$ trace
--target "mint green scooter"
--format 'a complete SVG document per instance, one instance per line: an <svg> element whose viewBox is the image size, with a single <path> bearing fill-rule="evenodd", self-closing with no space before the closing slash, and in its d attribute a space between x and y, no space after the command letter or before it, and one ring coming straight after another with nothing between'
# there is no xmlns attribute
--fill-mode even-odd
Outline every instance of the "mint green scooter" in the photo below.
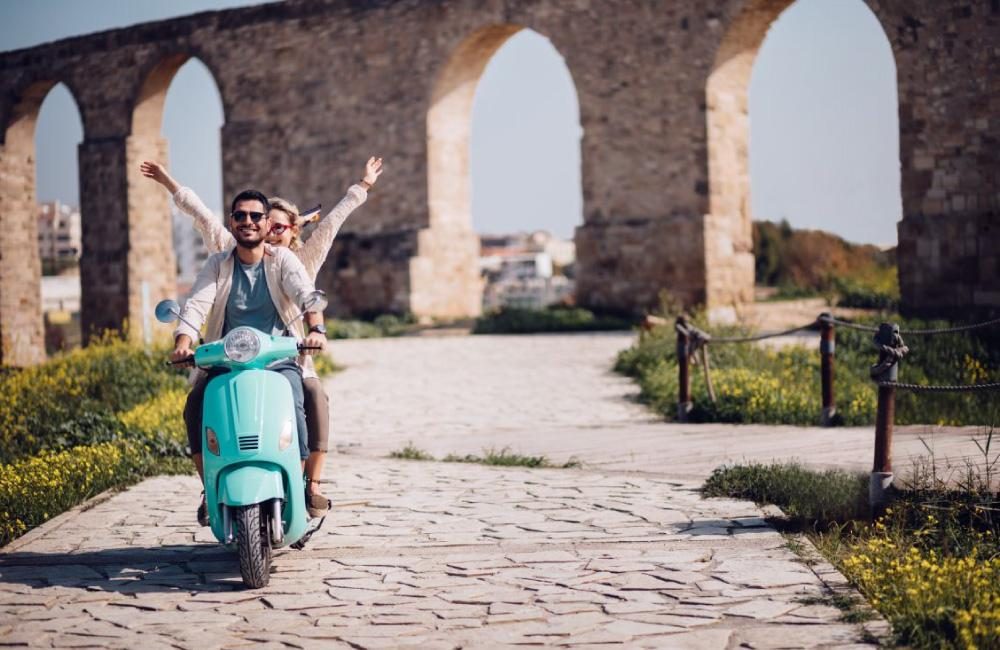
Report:
<svg viewBox="0 0 1000 650"><path fill-rule="evenodd" d="M268 335L251 327L239 327L232 330L221 340L201 345L195 350L194 363L198 368L229 368L229 372L213 377L206 386L202 426L205 493L211 529L221 543L237 549L243 582L251 589L268 585L272 549L290 545L299 549L318 526L310 527L305 503L303 475L299 453L297 425L291 388L284 376L264 369L272 361L298 356L303 348L295 337ZM171 323L181 318L179 304L171 299L158 303L154 312L160 322ZM327 304L323 292L315 291L302 311L322 311Z"/></svg>

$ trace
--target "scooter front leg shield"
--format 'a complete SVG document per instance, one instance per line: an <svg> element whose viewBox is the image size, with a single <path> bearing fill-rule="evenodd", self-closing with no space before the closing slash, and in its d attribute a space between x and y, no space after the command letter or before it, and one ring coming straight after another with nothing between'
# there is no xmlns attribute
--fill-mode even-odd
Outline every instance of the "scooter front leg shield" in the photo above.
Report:
<svg viewBox="0 0 1000 650"><path fill-rule="evenodd" d="M287 543L293 543L305 529L307 521L304 498L304 487L292 390L286 378L277 372L259 369L234 369L210 380L206 388L203 415L203 453L206 493L212 529L217 539L223 540L222 507L260 504L276 498L283 500L282 515ZM209 446L207 436L210 428L216 442L217 453Z"/></svg>

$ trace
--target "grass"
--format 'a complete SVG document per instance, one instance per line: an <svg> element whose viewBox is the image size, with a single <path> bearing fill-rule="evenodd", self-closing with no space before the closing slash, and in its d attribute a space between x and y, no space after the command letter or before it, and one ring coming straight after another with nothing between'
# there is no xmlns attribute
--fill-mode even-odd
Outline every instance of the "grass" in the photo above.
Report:
<svg viewBox="0 0 1000 650"><path fill-rule="evenodd" d="M850 594L840 593L834 593L818 597L805 597L797 601L804 605L821 605L834 607L842 612L840 620L849 623L861 623L872 620L877 616L866 602Z"/></svg>
<svg viewBox="0 0 1000 650"><path fill-rule="evenodd" d="M836 470L817 472L793 463L778 463L769 465L757 464L728 466L716 469L705 482L702 493L706 496L724 496L756 501L760 504L773 504L781 508L787 517L787 524L793 527L817 526L824 529L839 522L862 519L868 515L867 493L868 479L866 475Z"/></svg>
<svg viewBox="0 0 1000 650"><path fill-rule="evenodd" d="M843 472L817 472L795 465L750 465L719 468L704 485L705 495L722 495L778 505L790 513L786 525L804 530L817 549L859 589L869 603L892 623L895 642L917 648L975 648L1000 647L1000 502L994 470L1000 457L993 447L994 429L989 428L977 443L983 456L981 462L967 462L964 475L939 474L948 467L932 458L916 466L910 479L900 482L884 515L873 522L862 514L868 504L861 504L857 476ZM855 622L867 619L866 610L848 597L835 594L816 601L842 608L844 621ZM800 550L790 540L789 549Z"/></svg>
<svg viewBox="0 0 1000 650"><path fill-rule="evenodd" d="M553 464L544 456L530 456L512 452L508 446L498 450L493 448L484 450L482 456L471 454L464 455L448 454L440 462L457 463L469 463L496 466L512 467L514 466L536 468L559 468L563 469L578 468L582 466L580 461L573 458L562 464ZM416 447L411 442L402 448L391 452L388 458L424 461L437 461L435 457L429 453Z"/></svg>
<svg viewBox="0 0 1000 650"><path fill-rule="evenodd" d="M450 454L442 458L443 462L473 463L496 466L519 466L537 468L560 468L564 469L581 467L580 461L573 458L562 464L553 464L544 456L530 456L512 452L508 446L498 450L492 448L484 450L483 456L471 455L461 456Z"/></svg>
<svg viewBox="0 0 1000 650"><path fill-rule="evenodd" d="M432 461L436 460L432 455L416 447L412 443L408 443L402 449L391 451L388 458L396 459L426 461Z"/></svg>

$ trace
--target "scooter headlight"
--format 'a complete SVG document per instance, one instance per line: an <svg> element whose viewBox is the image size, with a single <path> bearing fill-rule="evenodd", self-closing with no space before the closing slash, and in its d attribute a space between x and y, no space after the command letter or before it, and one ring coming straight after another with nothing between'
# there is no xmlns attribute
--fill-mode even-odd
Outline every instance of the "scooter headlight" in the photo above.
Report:
<svg viewBox="0 0 1000 650"><path fill-rule="evenodd" d="M261 343L259 337L251 328L243 327L238 327L230 332L225 338L224 345L224 352L227 358L234 362L241 363L247 363L253 360L260 353Z"/></svg>

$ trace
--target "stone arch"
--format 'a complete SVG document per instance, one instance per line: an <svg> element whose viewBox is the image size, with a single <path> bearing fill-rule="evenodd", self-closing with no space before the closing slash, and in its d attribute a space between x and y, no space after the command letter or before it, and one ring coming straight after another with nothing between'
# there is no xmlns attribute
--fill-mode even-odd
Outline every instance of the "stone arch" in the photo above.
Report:
<svg viewBox="0 0 1000 650"><path fill-rule="evenodd" d="M477 87L486 67L498 50L515 34L527 28L523 25L506 23L481 27L465 37L451 53L447 61L437 75L432 89L426 123L427 135L427 176L430 233L441 233L449 242L462 241L468 251L466 258L478 256L478 237L472 229L469 154L473 105ZM461 310L447 315L461 316L478 314L481 308L482 285L476 270L475 278L454 263L448 264L450 277L461 278L454 290L463 306ZM421 295L414 285L414 312L425 313L419 301ZM466 268L475 270L479 267L475 259L465 259Z"/></svg>
<svg viewBox="0 0 1000 650"><path fill-rule="evenodd" d="M204 64L222 97L218 76L200 55L189 52L178 52L161 57L146 70L135 93L129 134L126 140L126 162L128 229L129 233L128 252L128 331L131 339L150 338L154 332L163 332L151 320L151 309L160 299L176 297L176 259L171 235L170 198L162 188L140 175L139 166L143 160L157 160L169 166L167 140L162 134L163 115L168 91L179 69L193 58ZM223 99L224 116L227 107Z"/></svg>
<svg viewBox="0 0 1000 650"><path fill-rule="evenodd" d="M709 204L705 222L707 303L712 316L726 320L735 315L732 305L752 301L754 280L749 165L749 86L754 62L759 49L771 25L795 0L747 0L737 12L718 46L706 86L706 115L708 148ZM870 9L864 0L857 1ZM881 23L878 14L872 16Z"/></svg>
<svg viewBox="0 0 1000 650"><path fill-rule="evenodd" d="M41 298L41 267L37 237L37 212L35 132L41 106L51 90L60 82L68 89L85 129L77 93L69 83L52 77L27 82L4 112L0 145L0 217L4 225L0 228L0 361L3 365L24 366L36 364L44 360L45 354Z"/></svg>

